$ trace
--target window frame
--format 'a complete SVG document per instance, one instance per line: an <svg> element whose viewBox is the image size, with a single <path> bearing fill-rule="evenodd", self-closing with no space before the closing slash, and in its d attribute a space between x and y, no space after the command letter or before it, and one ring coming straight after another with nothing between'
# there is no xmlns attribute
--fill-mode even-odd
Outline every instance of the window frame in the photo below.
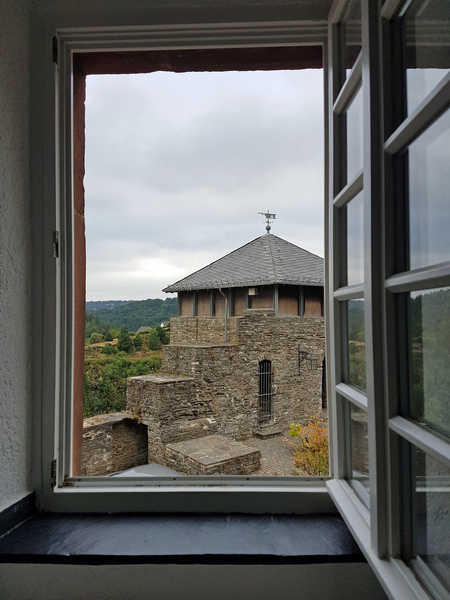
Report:
<svg viewBox="0 0 450 600"><path fill-rule="evenodd" d="M38 503L41 509L53 511L103 511L262 512L308 513L337 512L325 488L325 477L253 477L238 476L153 478L143 484L142 479L111 480L107 477L70 477L72 458L73 374L74 356L72 342L74 336L73 295L74 291L73 154L73 54L79 52L215 48L279 47L290 46L326 46L326 23L282 22L225 24L91 28L57 27L45 29L42 42L42 103L40 107L42 126L36 139L40 138L46 160L43 166L41 218L44 227L37 246L43 257L42 271L37 289L44 310L39 333L42 352L42 368L37 377L43 398L39 423L36 453L42 459L37 479ZM58 231L58 256L48 252L48 240L53 238ZM57 56L57 62L50 61L49 46Z"/></svg>
<svg viewBox="0 0 450 600"><path fill-rule="evenodd" d="M328 19L328 39L322 22L276 21L141 26L150 19L145 12L126 19L134 25L122 26L123 14L69 15L38 19L33 26L32 72L34 77L31 113L32 159L32 214L34 229L34 309L41 318L35 319L33 337L35 363L33 381L35 399L33 475L39 508L48 511L83 512L245 512L308 513L335 512L337 506L368 560L390 597L430 598L400 554L398 499L402 484L398 474L398 448L392 442L394 433L417 440L417 426L396 415L392 378L385 364L395 350L387 346L384 332L392 320L391 292L428 288L448 280L448 264L412 273L393 274L376 234L384 237L387 217L378 206L371 208L371 219L366 219L365 238L370 251L366 257L368 284L340 288L340 269L331 257L342 248L333 244L339 233L331 212L348 202L358 187L370 189L372 196L382 198L391 182L382 187L384 163L383 154L395 153L402 136L384 141L382 127L389 114L383 117L381 45L382 26L379 3L363 0L363 52L361 62L362 80L370 82L363 102L374 111L363 119L370 132L365 147L364 170L335 196L333 153L328 141L338 142L333 120L327 116L337 97L325 94L325 173L325 197L328 204L325 215L326 284L325 304L327 348L326 352L330 426L330 460L333 478L325 484L326 478L262 478L240 477L195 478L148 482L132 488L133 481L104 478L66 478L70 457L71 402L60 402L60 398L71 398L71 381L66 377L74 363L68 331L73 334L72 304L73 274L62 267L72 259L72 186L72 131L71 52L137 48L242 47L277 45L322 45L325 88L335 89L339 74L332 69L333 58L340 50L336 33L347 2L334 0ZM343 371L343 354L338 345L341 315L337 307L347 299L368 295L371 299L367 317L372 354L368 357L370 392L378 400L372 403L336 376ZM368 510L345 479L345 421L337 394L367 409L369 424L369 460L376 479ZM401 134L408 135L440 100L428 97L426 103L406 119ZM392 20L403 4L402 0L385 0L381 16ZM54 231L59 231L59 257L54 259L52 245ZM51 61L53 38L57 39L58 65ZM384 375L377 382L373 375L375 359ZM435 446L435 435L427 443L427 449ZM389 286L387 302L381 290ZM381 320L372 320L374 312L381 314ZM441 455L447 446L435 450Z"/></svg>

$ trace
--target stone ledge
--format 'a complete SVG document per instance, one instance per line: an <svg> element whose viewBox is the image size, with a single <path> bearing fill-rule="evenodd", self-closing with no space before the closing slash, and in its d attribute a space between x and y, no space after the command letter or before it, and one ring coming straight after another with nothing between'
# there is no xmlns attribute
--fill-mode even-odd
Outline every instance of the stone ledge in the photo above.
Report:
<svg viewBox="0 0 450 600"><path fill-rule="evenodd" d="M282 428L274 426L270 427L263 427L260 429L256 430L253 432L254 436L262 439L266 439L279 436L283 434L284 432L283 428Z"/></svg>
<svg viewBox="0 0 450 600"><path fill-rule="evenodd" d="M229 474L236 475L247 475L259 469L261 464L261 453L259 449L250 447L220 435L211 435L204 438L169 444L166 447L166 465L175 470L191 475Z"/></svg>
<svg viewBox="0 0 450 600"><path fill-rule="evenodd" d="M159 373L157 374L153 374L136 376L127 378L127 382L132 382L136 381L143 382L149 382L157 384L178 383L180 382L193 381L193 378L187 376Z"/></svg>

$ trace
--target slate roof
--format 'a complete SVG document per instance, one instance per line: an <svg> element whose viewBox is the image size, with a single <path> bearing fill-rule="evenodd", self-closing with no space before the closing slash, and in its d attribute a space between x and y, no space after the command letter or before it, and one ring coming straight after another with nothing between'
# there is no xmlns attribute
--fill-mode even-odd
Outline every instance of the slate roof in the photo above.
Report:
<svg viewBox="0 0 450 600"><path fill-rule="evenodd" d="M208 289L243 287L278 284L324 286L324 259L305 250L275 235L269 233L261 236L212 263L175 283L165 288L164 293Z"/></svg>

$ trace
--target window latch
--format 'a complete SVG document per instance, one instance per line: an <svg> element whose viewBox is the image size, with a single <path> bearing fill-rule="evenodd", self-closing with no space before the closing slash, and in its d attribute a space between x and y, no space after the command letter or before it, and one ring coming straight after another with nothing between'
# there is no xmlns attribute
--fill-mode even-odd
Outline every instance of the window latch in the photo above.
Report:
<svg viewBox="0 0 450 600"><path fill-rule="evenodd" d="M54 458L51 462L51 486L53 489L56 485L56 478L57 460L55 459Z"/></svg>
<svg viewBox="0 0 450 600"><path fill-rule="evenodd" d="M55 230L53 233L53 256L54 258L58 258L59 256L59 232Z"/></svg>

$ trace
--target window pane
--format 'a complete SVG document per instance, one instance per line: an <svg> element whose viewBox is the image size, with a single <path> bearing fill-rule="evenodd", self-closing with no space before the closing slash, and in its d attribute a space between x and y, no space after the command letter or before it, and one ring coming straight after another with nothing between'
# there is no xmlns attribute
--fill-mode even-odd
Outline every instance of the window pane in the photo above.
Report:
<svg viewBox="0 0 450 600"><path fill-rule="evenodd" d="M450 373L450 356L448 351L450 335L450 287L442 290L428 290L410 294L409 305L409 331L411 364L410 373L411 402L410 409L412 418L445 435L450 436L450 412L449 407Z"/></svg>
<svg viewBox="0 0 450 600"><path fill-rule="evenodd" d="M408 168L409 190L410 268L415 269L450 260L450 212L448 208L448 204L450 185L450 170L448 166L448 150L450 146L450 110L444 114L417 139L409 146L408 157L409 164Z"/></svg>
<svg viewBox="0 0 450 600"><path fill-rule="evenodd" d="M363 115L362 92L362 87L360 89L347 109L347 182L350 182L363 167Z"/></svg>
<svg viewBox="0 0 450 600"><path fill-rule="evenodd" d="M366 388L366 368L365 345L364 310L364 300L349 300L347 306L348 316L348 342L349 364L348 383L364 391Z"/></svg>
<svg viewBox="0 0 450 600"><path fill-rule="evenodd" d="M356 197L351 200L347 206L347 284L351 285L363 282L364 278L364 260L363 237L364 216L363 195L361 191Z"/></svg>
<svg viewBox="0 0 450 600"><path fill-rule="evenodd" d="M450 587L450 470L439 462L427 455L417 447L413 447L414 489L414 521L413 525L416 555L420 557L444 586Z"/></svg>
<svg viewBox="0 0 450 600"><path fill-rule="evenodd" d="M345 34L345 62L346 76L348 76L361 50L361 7L360 0L354 0L351 5L346 21Z"/></svg>
<svg viewBox="0 0 450 600"><path fill-rule="evenodd" d="M450 26L450 3L439 0L432 0L426 3L421 0L415 0L408 9L405 16L406 38L406 74L407 96L407 109L409 115L413 111L435 86L450 70L450 54L449 50Z"/></svg>
<svg viewBox="0 0 450 600"><path fill-rule="evenodd" d="M355 490L364 496L368 495L369 485L368 448L368 438L367 415L364 411L355 405L351 405L351 416L350 420L351 426L351 476L354 484Z"/></svg>

